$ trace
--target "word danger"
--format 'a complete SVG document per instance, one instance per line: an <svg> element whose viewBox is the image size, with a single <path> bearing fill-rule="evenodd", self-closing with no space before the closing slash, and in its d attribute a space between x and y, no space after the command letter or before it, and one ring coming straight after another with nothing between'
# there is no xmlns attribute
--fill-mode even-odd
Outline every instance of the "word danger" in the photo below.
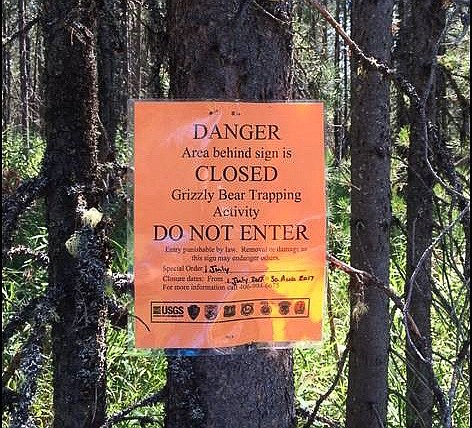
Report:
<svg viewBox="0 0 472 428"><path fill-rule="evenodd" d="M217 224L203 225L192 225L184 226L176 224L168 226L159 224L153 226L153 241L163 241L167 240L176 241L184 240L195 241L205 241L232 240L237 234L237 239L244 241L255 241L259 240L270 241L309 240L307 226L302 224L266 224L262 225L246 224L242 224L237 228L231 224L215 225Z"/></svg>

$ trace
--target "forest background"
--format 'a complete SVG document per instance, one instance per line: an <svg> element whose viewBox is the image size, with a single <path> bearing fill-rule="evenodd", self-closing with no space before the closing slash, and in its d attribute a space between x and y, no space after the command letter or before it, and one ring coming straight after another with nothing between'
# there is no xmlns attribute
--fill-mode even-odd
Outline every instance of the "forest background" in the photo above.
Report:
<svg viewBox="0 0 472 428"><path fill-rule="evenodd" d="M470 423L469 359L470 339L470 235L469 2L461 0L389 1L203 1L193 2L137 0L2 1L2 365L2 427L97 427L101 426L232 427L275 426L286 427L468 427ZM328 272L325 309L325 340L319 347L269 354L258 351L253 360L237 356L225 360L169 359L161 353L134 350L132 342L132 278L127 272L127 204L126 177L129 172L128 99L167 98L319 99L325 102L328 199ZM240 61L242 48L228 36L254 44L257 60ZM209 374L213 371L243 396L230 409L230 393ZM221 402L214 403L204 386L208 379L221 387ZM273 374L270 387L252 390L248 375L263 383ZM90 209L96 207L105 216L94 222ZM357 191L367 185L370 194Z"/></svg>

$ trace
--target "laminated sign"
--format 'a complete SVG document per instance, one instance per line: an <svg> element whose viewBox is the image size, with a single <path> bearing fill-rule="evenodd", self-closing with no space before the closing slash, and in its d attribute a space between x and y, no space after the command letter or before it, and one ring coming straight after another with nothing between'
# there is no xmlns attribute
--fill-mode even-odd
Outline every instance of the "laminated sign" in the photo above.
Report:
<svg viewBox="0 0 472 428"><path fill-rule="evenodd" d="M222 348L250 344L269 346L287 346L294 342L312 342L321 340L322 309L325 268L325 196L323 130L323 104L308 102L285 102L257 103L202 101L135 101L134 106L134 268L136 328L136 346L140 348Z"/></svg>

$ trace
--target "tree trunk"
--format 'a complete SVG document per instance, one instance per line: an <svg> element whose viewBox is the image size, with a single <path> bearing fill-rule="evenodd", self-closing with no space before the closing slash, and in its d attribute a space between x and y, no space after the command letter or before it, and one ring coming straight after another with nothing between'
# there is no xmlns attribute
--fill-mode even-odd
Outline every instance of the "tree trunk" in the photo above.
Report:
<svg viewBox="0 0 472 428"><path fill-rule="evenodd" d="M99 0L98 5L98 33L97 37L98 53L98 72L99 86L100 118L104 129L106 133L105 137L107 141L103 143L106 147L112 147L119 129L124 128L127 105L127 88L125 79L126 55L126 30L123 23L125 15L124 4L115 0ZM113 153L104 153L105 158L113 157Z"/></svg>
<svg viewBox="0 0 472 428"><path fill-rule="evenodd" d="M25 17L26 13L25 8L26 4L25 0L18 0L18 30L20 31L18 41L19 39L19 51L20 85L20 98L21 104L20 108L21 114L21 132L23 143L24 152L28 154L29 148L29 122L30 118L29 107L30 106L29 99L29 86L28 59L28 32L23 30L26 23L26 19Z"/></svg>
<svg viewBox="0 0 472 428"><path fill-rule="evenodd" d="M168 0L168 20L170 51L170 90L173 98L205 98L256 100L287 99L290 94L290 77L291 45L290 24L291 9L289 1L276 2L262 1L257 4L245 1L208 0L195 2ZM166 404L166 428L172 428L240 428L273 427L286 428L295 426L293 371L292 351L288 350L260 350L240 355L184 357L168 357L168 378L169 398ZM261 7L270 12L274 17L269 16Z"/></svg>
<svg viewBox="0 0 472 428"><path fill-rule="evenodd" d="M418 338L411 336L411 341L407 339L407 390L406 394L407 412L407 428L427 428L432 426L432 412L433 400L431 371L421 360L414 348L419 346L425 359L430 360L432 356L431 331L431 311L432 297L431 258L429 253L417 271L419 261L432 242L433 220L433 194L434 176L428 163L430 152L426 120L430 120L434 124L436 120L436 102L434 93L436 58L438 51L440 38L445 25L445 7L441 2L434 0L411 2L411 21L408 26L410 53L406 67L410 78L421 98L424 110L422 115L414 108L410 108L410 143L408 163L407 202L407 278L411 278L416 269L416 279L412 285L408 279L406 286L406 302L410 313L422 335L421 345Z"/></svg>
<svg viewBox="0 0 472 428"><path fill-rule="evenodd" d="M360 63L354 60L352 65L351 174L351 262L354 267L370 272L387 285L389 281L389 234L391 218L390 199L390 140L389 117L389 83L376 72L364 69ZM346 428L377 427L385 426L387 407L387 379L389 336L389 311L387 295L372 287L361 288L357 281L351 280L351 325ZM393 1L354 1L352 11L352 36L367 55L372 55L388 63L390 59L392 11Z"/></svg>
<svg viewBox="0 0 472 428"><path fill-rule="evenodd" d="M2 43L2 134L7 130L11 123L11 55L9 47L5 44ZM9 24L11 20L10 12L7 7L6 2L2 2L2 33L7 35L10 31Z"/></svg>
<svg viewBox="0 0 472 428"><path fill-rule="evenodd" d="M164 95L164 89L161 74L165 58L166 49L165 16L164 8L158 1L150 0L146 0L147 6L149 8L150 20L148 32L150 33L148 38L149 42L150 63L149 94L151 98L162 98Z"/></svg>
<svg viewBox="0 0 472 428"><path fill-rule="evenodd" d="M98 129L98 108L95 47L95 2L91 0L43 0L43 14L49 18L44 20L45 52L45 113L47 145L45 159L45 173L48 178L46 204L49 239L49 284L58 290L61 296L52 330L54 377L54 428L99 427L104 423L105 411L105 307L102 280L105 271L103 241L103 232L99 226L88 226L81 221L80 212L91 207L99 208L101 180L98 176L99 166L97 161ZM78 228L80 233L73 235ZM73 241L68 240L74 235Z"/></svg>

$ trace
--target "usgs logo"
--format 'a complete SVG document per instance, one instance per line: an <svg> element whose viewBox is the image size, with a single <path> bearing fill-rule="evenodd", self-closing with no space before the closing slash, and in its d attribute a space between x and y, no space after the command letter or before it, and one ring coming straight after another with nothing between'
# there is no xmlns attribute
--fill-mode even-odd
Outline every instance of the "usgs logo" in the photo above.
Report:
<svg viewBox="0 0 472 428"><path fill-rule="evenodd" d="M152 316L155 317L183 317L184 315L184 306L155 304L153 304L152 307Z"/></svg>

